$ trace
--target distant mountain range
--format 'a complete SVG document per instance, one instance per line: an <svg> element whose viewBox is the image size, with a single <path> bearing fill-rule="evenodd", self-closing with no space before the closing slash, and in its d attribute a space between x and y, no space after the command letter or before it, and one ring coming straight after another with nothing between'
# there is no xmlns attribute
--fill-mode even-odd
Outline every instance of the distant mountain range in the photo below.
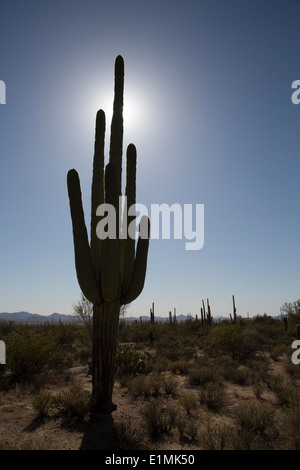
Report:
<svg viewBox="0 0 300 470"><path fill-rule="evenodd" d="M6 312L0 313L0 320L12 321L20 323L56 323L69 323L77 321L76 317L72 315L61 314L57 313L53 313L50 315L46 315L34 314L27 312L22 311L18 312L8 313ZM125 317L126 322L131 323L137 320L140 321L141 318L143 322L144 321L150 321L150 316L142 316L140 317ZM159 317L155 316L155 321L162 322L168 322L170 317ZM177 315L177 322L185 321L190 315ZM225 317L220 317L221 319L225 319Z"/></svg>
<svg viewBox="0 0 300 470"><path fill-rule="evenodd" d="M0 320L12 321L20 323L60 323L58 322L67 323L77 321L73 315L68 315L56 313L52 313L51 315L46 315L34 314L24 311L20 312L7 313L7 312L0 313Z"/></svg>
<svg viewBox="0 0 300 470"><path fill-rule="evenodd" d="M0 313L0 320L13 321L19 323L26 323L30 324L43 323L69 323L76 322L77 318L73 315L54 313L47 315L34 314L22 311L18 312L8 313L6 312ZM125 317L126 322L131 323L137 320L150 321L150 316L142 316L140 317ZM178 322L184 321L191 317L188 315L179 315L176 317ZM159 317L155 316L155 321L162 322L168 322L170 317ZM220 316L212 318L215 321L229 320L229 317L225 317ZM279 319L282 318L282 315L272 317L275 319Z"/></svg>

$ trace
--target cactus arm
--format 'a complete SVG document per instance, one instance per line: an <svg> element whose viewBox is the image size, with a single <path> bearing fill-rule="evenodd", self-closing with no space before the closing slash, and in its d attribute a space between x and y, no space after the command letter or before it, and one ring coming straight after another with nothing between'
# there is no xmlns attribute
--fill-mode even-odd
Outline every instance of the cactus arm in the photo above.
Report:
<svg viewBox="0 0 300 470"><path fill-rule="evenodd" d="M121 277L122 295L126 292L128 287L133 268L135 255L135 239L128 232L128 228L131 222L135 220L136 213L135 209L136 199L136 164L137 160L136 149L134 145L130 144L127 149L126 160L126 204L124 208L124 212L122 232L121 249ZM131 215L127 215L128 208L131 208Z"/></svg>
<svg viewBox="0 0 300 470"><path fill-rule="evenodd" d="M96 223L97 225L96 215L97 207L104 203L104 156L105 134L105 115L103 111L99 110L96 117L95 136L94 153L93 168L91 204L91 233L90 237L91 255L97 281L99 286L100 280L101 239L96 235Z"/></svg>
<svg viewBox="0 0 300 470"><path fill-rule="evenodd" d="M125 294L121 300L121 304L127 304L135 300L139 296L143 289L145 280L147 264L147 260L149 244L150 232L150 222L147 216L142 216L140 224L141 226L147 222L148 224L148 238L143 238L139 237L137 244L136 256L135 259L133 269L128 288Z"/></svg>
<svg viewBox="0 0 300 470"><path fill-rule="evenodd" d="M107 302L111 302L116 299L119 290L120 282L120 266L119 243L118 231L116 231L115 238L108 237L102 240L101 263L101 290L103 298ZM117 185L116 180L116 171L114 165L108 162L105 172L106 204L110 204L116 209L118 206Z"/></svg>
<svg viewBox="0 0 300 470"><path fill-rule="evenodd" d="M121 196L122 159L123 147L123 115L124 93L124 62L122 57L118 56L115 61L115 75L114 94L113 113L111 125L111 131L109 161L115 165L117 176L117 188L118 196Z"/></svg>
<svg viewBox="0 0 300 470"><path fill-rule="evenodd" d="M73 169L68 172L67 181L73 232L76 271L79 284L86 298L94 304L99 304L102 300L101 294L97 284L90 253L90 249L84 217L79 177L77 171Z"/></svg>

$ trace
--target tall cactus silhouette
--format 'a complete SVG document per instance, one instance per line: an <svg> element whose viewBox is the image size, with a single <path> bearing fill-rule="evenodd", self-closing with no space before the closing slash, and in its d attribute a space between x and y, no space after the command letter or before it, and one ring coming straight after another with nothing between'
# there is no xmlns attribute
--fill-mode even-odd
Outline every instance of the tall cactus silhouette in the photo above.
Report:
<svg viewBox="0 0 300 470"><path fill-rule="evenodd" d="M105 167L105 115L103 110L99 110L96 117L94 155L91 194L91 210L90 241L85 223L79 176L76 170L69 170L67 177L67 182L73 233L76 272L79 285L85 297L93 304L93 308L92 395L92 410L112 412L114 408L112 399L120 306L131 302L139 296L144 286L148 254L150 223L148 218L143 216L140 221L140 230L137 244L134 237L128 234L129 225L135 218L135 213L130 212L130 217L125 211L136 204L136 167L137 157L135 145L131 144L126 148L126 183L124 213L122 218L119 201L121 196L122 178L124 68L123 57L118 56L115 61L115 74L113 112L110 137L109 160ZM99 235L99 225L100 220L105 226L104 213L97 217L97 208L107 203L115 209L115 236L109 236L103 229Z"/></svg>

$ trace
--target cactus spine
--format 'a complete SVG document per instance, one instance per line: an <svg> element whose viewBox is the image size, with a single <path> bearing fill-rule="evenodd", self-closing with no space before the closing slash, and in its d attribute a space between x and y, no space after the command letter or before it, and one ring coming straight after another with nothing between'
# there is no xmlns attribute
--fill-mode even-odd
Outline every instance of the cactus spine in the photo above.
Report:
<svg viewBox="0 0 300 470"><path fill-rule="evenodd" d="M111 125L109 160L106 166L104 153L105 137L105 115L103 110L98 110L96 118L93 168L91 195L91 208L90 243L88 238L83 209L79 176L76 170L69 170L67 177L67 182L73 233L76 272L78 281L83 294L93 305L93 339L92 372L93 379L92 406L94 411L106 411L110 412L114 409L112 398L120 306L130 303L137 298L143 289L146 271L149 240L149 220L146 216L141 219L140 227L147 227L148 237L139 237L136 248L134 239L128 236L128 226L135 216L126 216L125 211L136 203L136 147L131 143L126 149L126 188L127 204L124 208L123 225L119 207L119 198L121 194L123 142L123 101L124 79L124 62L122 57L118 56L115 61L115 73L113 115ZM99 237L96 230L99 221L105 222L103 215L96 217L98 207L103 204L109 204L114 207L116 215L115 236Z"/></svg>

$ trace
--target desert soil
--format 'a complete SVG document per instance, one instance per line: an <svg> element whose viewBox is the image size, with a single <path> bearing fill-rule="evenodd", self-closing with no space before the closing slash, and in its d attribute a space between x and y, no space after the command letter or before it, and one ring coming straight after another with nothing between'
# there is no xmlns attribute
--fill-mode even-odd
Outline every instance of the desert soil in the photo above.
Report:
<svg viewBox="0 0 300 470"><path fill-rule="evenodd" d="M126 428L126 435L130 434L134 437L136 449L161 450L190 450L201 449L198 442L187 439L183 442L179 437L178 432L173 428L155 441L150 438L140 412L145 400L141 398L133 397L125 387L116 382L114 390L114 402L117 406L111 417L99 416L92 420L86 419L80 422L76 421L67 421L53 413L43 419L37 419L37 415L32 405L32 400L37 392L28 387L16 385L13 390L0 392L0 449L9 450L76 450L93 449L112 450L116 449L130 450L132 443L124 442L120 444L116 437L118 435L120 440L125 439L122 430ZM230 420L230 411L246 400L255 399L253 389L248 386L242 386L225 382L227 400L223 411L217 414L209 411L201 405L193 412L191 418L200 423L207 421L222 423ZM68 380L59 379L47 385L46 389L54 395L69 389L71 383L75 382L83 385L85 389L91 391L91 377L88 373L87 367L76 367L69 370ZM191 390L184 376L176 375L178 385L177 398L184 390ZM267 388L261 397L263 401L276 405L276 398ZM176 403L176 397L161 396L161 402L166 411L172 400ZM275 362L271 368L274 373L282 373L280 362Z"/></svg>

